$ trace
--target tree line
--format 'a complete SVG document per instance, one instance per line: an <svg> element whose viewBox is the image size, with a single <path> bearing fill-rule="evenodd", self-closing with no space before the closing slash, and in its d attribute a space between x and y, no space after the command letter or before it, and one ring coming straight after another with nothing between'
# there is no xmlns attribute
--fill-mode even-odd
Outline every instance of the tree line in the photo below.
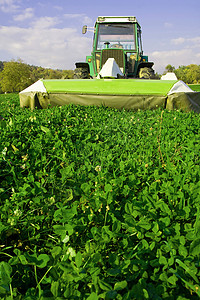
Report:
<svg viewBox="0 0 200 300"><path fill-rule="evenodd" d="M177 69L173 66L169 64L169 65L166 66L165 69L164 73L170 72L174 72L179 80L181 80L187 84L200 84L200 65L192 64L185 66L179 66Z"/></svg>
<svg viewBox="0 0 200 300"><path fill-rule="evenodd" d="M0 61L0 92L19 92L21 91L35 82L40 79L69 79L73 78L73 74L74 74L73 70L64 70L45 68L26 64L20 59L16 60L18 61L12 60L8 62L4 62Z"/></svg>
<svg viewBox="0 0 200 300"><path fill-rule="evenodd" d="M63 70L46 68L35 66L29 65L25 63L20 59L16 60L12 60L8 62L4 62L0 61L0 92L19 92L32 84L38 80L43 78L46 79L69 79L73 78L74 72L73 70ZM183 81L187 84L195 84L200 83L200 65L192 64L185 66L180 66L176 69L173 65L167 65L163 74L167 72L174 72L179 80ZM162 75L157 74L158 79Z"/></svg>

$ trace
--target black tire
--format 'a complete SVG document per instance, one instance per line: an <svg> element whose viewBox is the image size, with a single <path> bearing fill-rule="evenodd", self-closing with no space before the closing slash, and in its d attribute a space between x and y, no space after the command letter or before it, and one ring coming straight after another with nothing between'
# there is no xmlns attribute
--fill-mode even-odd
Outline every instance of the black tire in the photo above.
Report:
<svg viewBox="0 0 200 300"><path fill-rule="evenodd" d="M76 79L88 79L90 78L88 70L88 68L80 67L78 69L77 67L74 71L74 74L73 78Z"/></svg>
<svg viewBox="0 0 200 300"><path fill-rule="evenodd" d="M155 74L153 69L148 67L143 67L145 68L141 68L139 72L139 78L144 79L155 79Z"/></svg>

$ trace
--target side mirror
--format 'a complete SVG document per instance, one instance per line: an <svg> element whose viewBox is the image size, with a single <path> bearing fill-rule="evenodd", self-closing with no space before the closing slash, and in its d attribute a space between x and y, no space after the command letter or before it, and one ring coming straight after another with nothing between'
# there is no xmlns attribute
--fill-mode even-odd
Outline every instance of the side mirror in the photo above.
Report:
<svg viewBox="0 0 200 300"><path fill-rule="evenodd" d="M87 31L87 25L84 25L82 28L82 34L85 34Z"/></svg>

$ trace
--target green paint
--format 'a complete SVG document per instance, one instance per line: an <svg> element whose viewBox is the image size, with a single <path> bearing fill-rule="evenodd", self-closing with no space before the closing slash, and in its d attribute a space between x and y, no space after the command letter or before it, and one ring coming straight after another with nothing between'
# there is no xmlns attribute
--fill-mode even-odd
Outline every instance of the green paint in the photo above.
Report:
<svg viewBox="0 0 200 300"><path fill-rule="evenodd" d="M171 88L177 81L144 80L140 79L97 79L93 80L89 79L83 80L43 80L43 83L48 93L73 93L84 94L117 95L167 95Z"/></svg>

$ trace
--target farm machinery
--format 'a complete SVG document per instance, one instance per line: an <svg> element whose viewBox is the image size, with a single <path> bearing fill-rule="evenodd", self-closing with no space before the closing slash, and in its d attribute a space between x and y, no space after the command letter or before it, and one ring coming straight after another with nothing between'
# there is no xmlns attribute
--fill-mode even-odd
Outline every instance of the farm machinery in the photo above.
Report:
<svg viewBox="0 0 200 300"><path fill-rule="evenodd" d="M136 17L131 16L129 17L98 17L95 24L94 30L93 49L91 55L86 57L86 62L80 62L76 63L75 75L74 78L89 78L89 76L93 78L98 77L99 73L101 77L140 78L151 79L155 78L154 71L152 67L154 63L148 61L148 56L143 56L141 33L141 28L136 18ZM107 68L105 72L100 72L108 60L108 59L112 59ZM115 66L116 72L112 73L108 69L113 67L114 61L116 62ZM82 30L83 35L87 32L87 26L85 25ZM117 71L116 63L118 67Z"/></svg>
<svg viewBox="0 0 200 300"><path fill-rule="evenodd" d="M98 17L94 27L94 33L93 46L91 54L87 56L85 62L79 62L75 63L76 67L74 71L74 79L56 80L39 80L24 90L20 92L20 103L21 107L40 108L47 108L50 106L58 106L70 104L81 105L90 105L103 106L121 109L126 109L130 110L164 108L171 109L181 109L187 111L192 111L200 112L200 93L194 92L184 83L175 78L168 80L156 80L153 68L154 63L148 61L148 56L143 54L141 36L141 28L136 18L131 15L126 17ZM84 34L90 29L85 25L82 30Z"/></svg>

